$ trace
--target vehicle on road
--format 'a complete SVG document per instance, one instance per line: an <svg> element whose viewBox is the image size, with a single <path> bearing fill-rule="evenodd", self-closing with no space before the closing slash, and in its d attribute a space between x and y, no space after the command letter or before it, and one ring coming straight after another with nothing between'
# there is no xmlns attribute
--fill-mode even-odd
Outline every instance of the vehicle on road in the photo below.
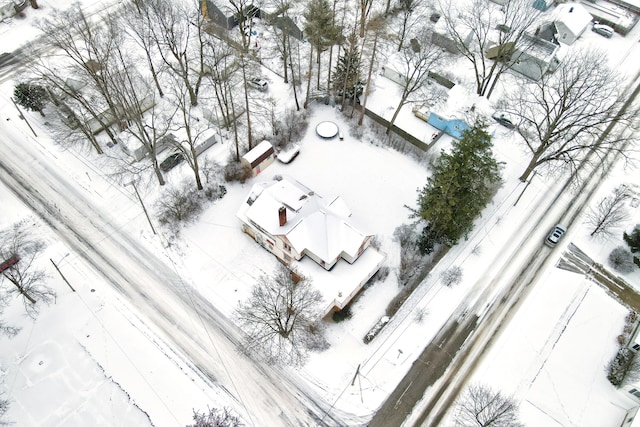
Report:
<svg viewBox="0 0 640 427"><path fill-rule="evenodd" d="M592 31L607 38L611 38L612 37L614 33L614 29L611 27L606 25L600 24L594 24L592 28Z"/></svg>
<svg viewBox="0 0 640 427"><path fill-rule="evenodd" d="M163 161L162 161L160 165L160 169L165 172L169 171L184 160L184 156L182 153L178 152L174 153L169 156Z"/></svg>
<svg viewBox="0 0 640 427"><path fill-rule="evenodd" d="M545 244L550 247L555 247L559 242L562 238L566 232L567 228L560 224L556 224L552 230L545 239Z"/></svg>
<svg viewBox="0 0 640 427"><path fill-rule="evenodd" d="M515 125L513 121L506 113L501 113L497 112L492 115L493 119L503 126L509 129L515 129Z"/></svg>
<svg viewBox="0 0 640 427"><path fill-rule="evenodd" d="M262 91L266 91L268 88L268 84L266 80L259 78L251 78L248 83L252 86Z"/></svg>

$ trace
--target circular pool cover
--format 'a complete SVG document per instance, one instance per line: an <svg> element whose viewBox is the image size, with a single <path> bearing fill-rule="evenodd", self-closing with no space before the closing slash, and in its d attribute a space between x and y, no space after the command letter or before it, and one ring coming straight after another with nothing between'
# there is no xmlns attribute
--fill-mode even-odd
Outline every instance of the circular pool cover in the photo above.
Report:
<svg viewBox="0 0 640 427"><path fill-rule="evenodd" d="M329 121L325 121L318 124L316 128L316 133L321 137L327 139L334 138L338 133L338 126L333 122Z"/></svg>

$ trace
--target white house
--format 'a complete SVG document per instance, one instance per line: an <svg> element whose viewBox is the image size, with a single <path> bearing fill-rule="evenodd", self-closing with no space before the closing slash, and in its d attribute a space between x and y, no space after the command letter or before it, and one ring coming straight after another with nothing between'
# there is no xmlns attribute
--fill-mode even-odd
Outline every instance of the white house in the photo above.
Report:
<svg viewBox="0 0 640 427"><path fill-rule="evenodd" d="M339 196L326 199L288 176L277 179L255 183L236 215L243 222L242 230L288 266L296 267L305 277L309 276L325 298L327 305L324 313L344 308L352 298L379 269L385 256L369 246L373 235L363 230L354 218L345 201Z"/></svg>
<svg viewBox="0 0 640 427"><path fill-rule="evenodd" d="M573 44L577 39L587 28L592 21L592 17L588 10L581 4L577 3L564 3L557 6L553 13L553 21L557 30L557 40L562 43L569 45Z"/></svg>

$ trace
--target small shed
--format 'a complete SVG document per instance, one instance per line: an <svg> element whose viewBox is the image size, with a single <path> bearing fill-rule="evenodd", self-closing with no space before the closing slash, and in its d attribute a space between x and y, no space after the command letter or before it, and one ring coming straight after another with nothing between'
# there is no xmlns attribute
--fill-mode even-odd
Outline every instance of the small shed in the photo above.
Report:
<svg viewBox="0 0 640 427"><path fill-rule="evenodd" d="M256 176L272 163L273 163L276 157L274 149L272 145L269 141L265 140L241 157L242 164L250 167L252 171L252 176Z"/></svg>
<svg viewBox="0 0 640 427"><path fill-rule="evenodd" d="M554 21L557 31L557 40L565 44L570 45L574 43L577 39L586 29L592 21L592 16L585 7L578 3L565 3L557 6L554 12Z"/></svg>

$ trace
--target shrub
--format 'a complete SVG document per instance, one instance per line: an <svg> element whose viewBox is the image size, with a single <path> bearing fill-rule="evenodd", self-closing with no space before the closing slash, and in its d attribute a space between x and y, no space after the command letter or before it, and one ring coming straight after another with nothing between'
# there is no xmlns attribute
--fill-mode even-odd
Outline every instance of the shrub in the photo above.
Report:
<svg viewBox="0 0 640 427"><path fill-rule="evenodd" d="M226 195L227 191L226 186L219 184L217 185L206 186L203 190L203 195L209 200L214 201L220 199Z"/></svg>
<svg viewBox="0 0 640 427"><path fill-rule="evenodd" d="M627 243L632 253L640 252L640 224L637 224L634 228L632 232L628 235L625 231L623 234L623 240Z"/></svg>
<svg viewBox="0 0 640 427"><path fill-rule="evenodd" d="M226 182L239 182L242 184L252 176L252 172L249 166L238 161L232 160L227 163L224 168L224 178Z"/></svg>
<svg viewBox="0 0 640 427"><path fill-rule="evenodd" d="M348 306L342 309L343 310L333 312L332 317L333 321L337 323L341 322L352 317L351 307L349 306Z"/></svg>
<svg viewBox="0 0 640 427"><path fill-rule="evenodd" d="M440 273L440 278L444 285L448 287L455 285L460 283L462 279L462 271L461 267L457 266L453 266L445 270Z"/></svg>
<svg viewBox="0 0 640 427"><path fill-rule="evenodd" d="M181 222L188 222L194 219L202 210L198 195L193 191L187 190L185 185L180 187L169 188L160 200L156 201L156 206L159 212L159 219L160 223L175 226Z"/></svg>
<svg viewBox="0 0 640 427"><path fill-rule="evenodd" d="M633 256L631 252L622 246L618 246L610 253L608 258L610 266L614 269L620 272L625 273L629 273L633 271L634 267Z"/></svg>
<svg viewBox="0 0 640 427"><path fill-rule="evenodd" d="M609 364L607 368L607 378L613 386L618 386L622 385L628 372L632 365L635 354L633 351L626 347L621 347Z"/></svg>

